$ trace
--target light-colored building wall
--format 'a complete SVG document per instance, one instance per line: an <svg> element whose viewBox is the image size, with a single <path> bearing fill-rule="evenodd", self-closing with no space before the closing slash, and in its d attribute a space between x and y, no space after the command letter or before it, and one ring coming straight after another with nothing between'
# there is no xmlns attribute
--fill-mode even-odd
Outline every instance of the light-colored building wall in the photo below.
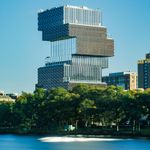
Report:
<svg viewBox="0 0 150 150"><path fill-rule="evenodd" d="M9 97L10 96L0 95L0 102L3 101L9 101L14 102L15 100Z"/></svg>
<svg viewBox="0 0 150 150"><path fill-rule="evenodd" d="M132 72L134 73L130 73L130 90L138 89L137 88L137 73Z"/></svg>

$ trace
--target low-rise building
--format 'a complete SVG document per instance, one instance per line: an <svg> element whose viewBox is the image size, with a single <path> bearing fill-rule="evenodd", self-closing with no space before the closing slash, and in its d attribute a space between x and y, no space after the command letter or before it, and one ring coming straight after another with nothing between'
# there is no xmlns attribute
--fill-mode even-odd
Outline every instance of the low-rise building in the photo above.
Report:
<svg viewBox="0 0 150 150"><path fill-rule="evenodd" d="M14 102L16 100L11 98L11 97L4 95L0 95L0 101L13 101Z"/></svg>
<svg viewBox="0 0 150 150"><path fill-rule="evenodd" d="M124 90L133 90L137 88L137 73L128 71L129 72L122 72L110 73L109 76L104 76L102 79L102 81L106 83L108 85L112 85L119 86L123 87Z"/></svg>
<svg viewBox="0 0 150 150"><path fill-rule="evenodd" d="M3 101L13 101L14 103L15 100L16 99L4 93L4 91L0 91L0 102Z"/></svg>

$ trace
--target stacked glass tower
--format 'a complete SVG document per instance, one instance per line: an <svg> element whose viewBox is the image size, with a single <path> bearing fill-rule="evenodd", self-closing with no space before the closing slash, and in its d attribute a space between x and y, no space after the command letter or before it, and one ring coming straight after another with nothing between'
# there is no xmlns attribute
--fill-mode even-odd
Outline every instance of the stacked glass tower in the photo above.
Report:
<svg viewBox="0 0 150 150"><path fill-rule="evenodd" d="M47 89L55 87L62 87L67 88L71 87L76 83L99 84L103 84L101 79L102 77L102 69L108 68L108 57L114 56L114 43L113 39L107 37L107 32L106 28L101 25L101 15L99 10L95 10L85 7L68 6L63 6L44 11L38 12L38 30L42 32L42 37L44 41L50 41L50 56L46 60L45 66L38 69L38 82L37 87L41 87Z"/></svg>

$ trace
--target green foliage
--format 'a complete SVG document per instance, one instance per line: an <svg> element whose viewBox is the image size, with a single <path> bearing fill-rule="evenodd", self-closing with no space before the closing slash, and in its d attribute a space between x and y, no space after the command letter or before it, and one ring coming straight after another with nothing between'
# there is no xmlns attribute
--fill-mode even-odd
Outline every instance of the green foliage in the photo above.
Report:
<svg viewBox="0 0 150 150"><path fill-rule="evenodd" d="M12 119L13 113L12 115L13 102L6 102L2 101L1 103L0 101L0 127L11 127L13 122Z"/></svg>
<svg viewBox="0 0 150 150"><path fill-rule="evenodd" d="M51 131L61 129L63 130L64 126L68 125L72 125L78 128L89 128L93 126L102 127L111 127L116 126L116 130L119 131L119 126L126 125L127 121L129 126L133 126L133 131L141 129L139 127L142 123L141 121L143 116L146 118L147 126L150 121L150 91L148 90L144 92L138 91L125 91L121 88L113 86L110 86L106 88L102 88L97 86L89 86L84 84L80 84L69 91L62 88L57 88L47 91L43 89L36 89L33 94L23 92L21 96L17 99L15 103L11 102L0 102L0 128L5 127L13 127L21 129L26 131L37 130L47 130Z"/></svg>

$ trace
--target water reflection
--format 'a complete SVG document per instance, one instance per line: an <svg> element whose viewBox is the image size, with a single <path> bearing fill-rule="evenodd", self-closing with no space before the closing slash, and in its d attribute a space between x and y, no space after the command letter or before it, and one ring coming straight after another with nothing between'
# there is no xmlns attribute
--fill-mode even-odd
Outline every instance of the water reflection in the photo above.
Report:
<svg viewBox="0 0 150 150"><path fill-rule="evenodd" d="M114 139L108 138L110 139L103 138L99 139L95 138L85 138L79 137L81 138L65 137L48 137L30 136L26 136L8 135L0 135L0 150L149 150L150 148L150 142L149 140L135 139Z"/></svg>
<svg viewBox="0 0 150 150"><path fill-rule="evenodd" d="M124 139L119 139L115 138L117 139L111 138L92 138L78 137L66 137L68 136L64 137L63 136L61 137L48 137L40 138L39 140L43 142L90 142L105 141L119 141Z"/></svg>

